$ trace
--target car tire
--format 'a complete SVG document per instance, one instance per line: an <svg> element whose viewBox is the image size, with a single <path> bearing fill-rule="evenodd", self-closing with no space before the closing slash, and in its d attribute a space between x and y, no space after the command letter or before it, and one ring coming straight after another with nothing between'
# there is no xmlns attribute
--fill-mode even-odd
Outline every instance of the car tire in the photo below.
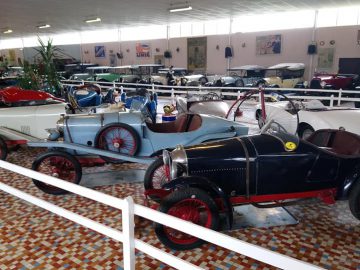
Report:
<svg viewBox="0 0 360 270"><path fill-rule="evenodd" d="M163 199L159 207L159 211L192 222L196 224L213 230L217 230L219 226L219 210L214 200L205 192L197 188L186 188L184 189L179 189L173 192ZM186 250L195 248L200 246L205 242L203 240L191 235L186 234L159 223L155 223L155 232L160 241L166 246L172 249L179 250Z"/></svg>
<svg viewBox="0 0 360 270"><path fill-rule="evenodd" d="M7 155L8 153L8 149L7 145L5 141L1 136L0 139L0 160L6 160Z"/></svg>
<svg viewBox="0 0 360 270"><path fill-rule="evenodd" d="M235 81L235 87L244 87L244 83L242 79L239 79Z"/></svg>
<svg viewBox="0 0 360 270"><path fill-rule="evenodd" d="M315 132L314 128L308 124L302 123L301 123L299 127L298 134L301 139L306 140L310 135L311 137L311 134Z"/></svg>
<svg viewBox="0 0 360 270"><path fill-rule="evenodd" d="M150 165L147 169L144 176L144 188L145 190L156 189L161 189L162 185L168 182L170 178L169 171L163 161L162 157L161 157L157 159L152 163ZM150 199L156 202L160 202L162 198L158 198L157 196L148 195Z"/></svg>
<svg viewBox="0 0 360 270"><path fill-rule="evenodd" d="M65 152L57 151L51 151L43 154L36 158L32 165L32 169L39 172L62 179L75 184L79 184L82 176L82 169L80 164L78 160L73 156ZM59 188L34 179L32 179L33 183L41 190L46 193L54 195L60 195L68 193L68 191Z"/></svg>
<svg viewBox="0 0 360 270"><path fill-rule="evenodd" d="M201 77L199 80L200 85L202 85L202 86L206 84L207 82L208 84L208 79L205 77Z"/></svg>
<svg viewBox="0 0 360 270"><path fill-rule="evenodd" d="M359 220L360 220L360 179L358 179L351 191L350 193L349 200L349 207L351 212L353 216Z"/></svg>
<svg viewBox="0 0 360 270"><path fill-rule="evenodd" d="M140 139L138 133L129 125L122 123L115 123L104 126L100 129L95 138L95 147L99 149L106 150L123 154L131 156L135 156L140 148ZM121 159L117 159L104 156L99 156L107 162L117 164L125 162ZM112 138L112 144L110 144L108 140L110 134L114 135Z"/></svg>

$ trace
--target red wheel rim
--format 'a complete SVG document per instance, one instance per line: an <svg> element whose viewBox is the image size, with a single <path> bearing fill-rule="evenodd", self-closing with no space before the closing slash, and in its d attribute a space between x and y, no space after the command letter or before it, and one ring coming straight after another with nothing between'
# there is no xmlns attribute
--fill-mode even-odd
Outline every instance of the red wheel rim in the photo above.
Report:
<svg viewBox="0 0 360 270"><path fill-rule="evenodd" d="M127 129L122 127L109 127L103 131L100 135L99 142L99 148L111 151L129 155L134 155L137 147L135 138L131 132Z"/></svg>
<svg viewBox="0 0 360 270"><path fill-rule="evenodd" d="M155 189L161 189L162 185L170 181L170 170L168 165L164 165L163 163L163 165L156 168L151 176L152 182L152 188Z"/></svg>
<svg viewBox="0 0 360 270"><path fill-rule="evenodd" d="M181 201L177 203L168 210L167 214L174 216L193 223L210 229L212 222L212 214L210 209L207 204L202 201L198 199L193 198L189 198ZM173 242L179 244L191 244L198 240L198 238L194 236L187 234L169 227L164 226L164 230L168 238Z"/></svg>
<svg viewBox="0 0 360 270"><path fill-rule="evenodd" d="M68 181L69 182L75 183L76 181L76 171L73 162L64 157L57 156L57 157L51 156L53 157L48 157L41 161L40 165L35 170L39 172L45 174ZM43 183L42 181L42 184L46 186L52 188L57 189L59 188Z"/></svg>

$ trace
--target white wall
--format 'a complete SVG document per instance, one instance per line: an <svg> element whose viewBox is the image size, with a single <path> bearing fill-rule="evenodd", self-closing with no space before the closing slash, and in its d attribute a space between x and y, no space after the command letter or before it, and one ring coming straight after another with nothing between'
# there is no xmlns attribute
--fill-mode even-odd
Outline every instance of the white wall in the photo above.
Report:
<svg viewBox="0 0 360 270"><path fill-rule="evenodd" d="M312 28L301 29L272 31L251 33L236 33L231 35L231 45L233 49L233 56L231 60L230 66L236 66L248 64L255 64L268 66L283 62L303 62L308 70L311 56L307 54L307 46L312 42ZM163 55L168 46L172 53L172 58L164 60L166 65L173 65L179 67L187 67L187 38L173 38L168 41L165 39L142 41L150 44L151 48L151 57L147 58L142 58L136 57L135 46L138 41L116 42L85 44L81 44L81 54L83 62L90 62L97 63L101 65L109 65L110 61L109 54L111 50L115 53L122 51L124 59L117 59L117 65L137 64L154 63L154 55ZM341 27L336 27L320 28L316 29L316 41L319 48L335 47L335 57L333 67L327 71L337 73L339 58L343 57L354 58L360 58L360 47L357 43L357 36L358 26L345 26ZM229 44L229 35L207 36L207 73L223 74L226 72L227 64L224 54L225 47ZM273 55L256 55L256 51L255 46L256 36L267 35L272 34L282 34L282 49L281 54ZM94 51L94 45L104 45L106 49L106 58L95 58ZM8 50L2 50L0 54L8 57ZM16 49L17 57L21 57L22 51ZM317 54L314 57L314 68L316 68L317 62ZM331 45L329 40L334 40L335 44ZM72 47L80 45L64 45L63 47L72 46ZM320 41L324 41L324 45L320 46ZM308 72L305 73L307 79ZM175 49L179 48L178 53ZM218 44L219 49L216 48Z"/></svg>

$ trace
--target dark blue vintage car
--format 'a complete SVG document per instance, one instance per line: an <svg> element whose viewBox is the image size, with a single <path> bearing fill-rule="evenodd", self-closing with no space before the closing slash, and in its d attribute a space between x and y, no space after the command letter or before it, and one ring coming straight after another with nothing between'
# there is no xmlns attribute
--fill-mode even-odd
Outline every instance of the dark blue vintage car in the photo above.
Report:
<svg viewBox="0 0 360 270"><path fill-rule="evenodd" d="M164 151L162 160L155 161L146 172L145 183L146 194L160 203L159 210L172 215L215 230L219 229L219 213L225 213L231 226L233 218L232 209L233 205L250 204L261 207L269 207L283 205L296 202L296 199L313 198L319 198L329 204L341 199L348 199L351 212L356 218L360 220L360 136L342 130L319 130L314 133L306 140L299 140L297 136L285 133L283 127L274 122L269 124L266 131L259 135L237 137L221 141L211 142L185 148L180 146L171 152ZM161 242L173 249L190 249L202 245L202 240L157 223L154 228Z"/></svg>

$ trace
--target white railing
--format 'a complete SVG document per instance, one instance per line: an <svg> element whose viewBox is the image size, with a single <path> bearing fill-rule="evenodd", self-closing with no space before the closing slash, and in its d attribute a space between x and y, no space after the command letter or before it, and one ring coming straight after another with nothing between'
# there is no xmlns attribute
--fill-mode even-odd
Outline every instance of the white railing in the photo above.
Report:
<svg viewBox="0 0 360 270"><path fill-rule="evenodd" d="M255 87L238 88L240 87L223 87L197 86L171 86L150 84L128 83L100 82L103 89L116 88L122 92L125 91L133 91L135 87L141 87L159 93L168 93L173 97L177 94L205 94L209 92L220 91L222 96L230 96L239 98L243 95L244 91L259 89ZM268 92L275 91L290 92L294 93L299 92L306 92L307 95L287 95L287 97L292 99L315 100L313 99L322 100L329 100L329 106L333 107L336 101L338 107L343 102L360 102L360 91L352 90L348 90L316 89L294 88L264 88L264 90ZM62 82L64 86L72 86L81 85L85 83L100 83L96 81L89 81L67 80ZM310 93L328 93L327 96L319 95L308 95ZM345 96L349 94L359 94L357 98L352 97L350 98Z"/></svg>
<svg viewBox="0 0 360 270"><path fill-rule="evenodd" d="M134 220L135 215L140 216L155 222L160 223L186 233L197 237L214 244L265 263L282 269L301 270L305 269L310 270L323 269L310 264L266 249L231 237L226 235L200 226L134 203L131 197L121 199L56 178L16 165L0 160L0 167L60 188L87 198L93 200L97 201L115 208L122 210L122 232L67 210L23 192L10 186L0 182L0 189L8 193L70 220L114 239L123 243L124 269L131 270L135 269L135 249L139 250L177 269L201 269L201 268L166 252L160 249L154 247L134 237L134 231L135 227Z"/></svg>

